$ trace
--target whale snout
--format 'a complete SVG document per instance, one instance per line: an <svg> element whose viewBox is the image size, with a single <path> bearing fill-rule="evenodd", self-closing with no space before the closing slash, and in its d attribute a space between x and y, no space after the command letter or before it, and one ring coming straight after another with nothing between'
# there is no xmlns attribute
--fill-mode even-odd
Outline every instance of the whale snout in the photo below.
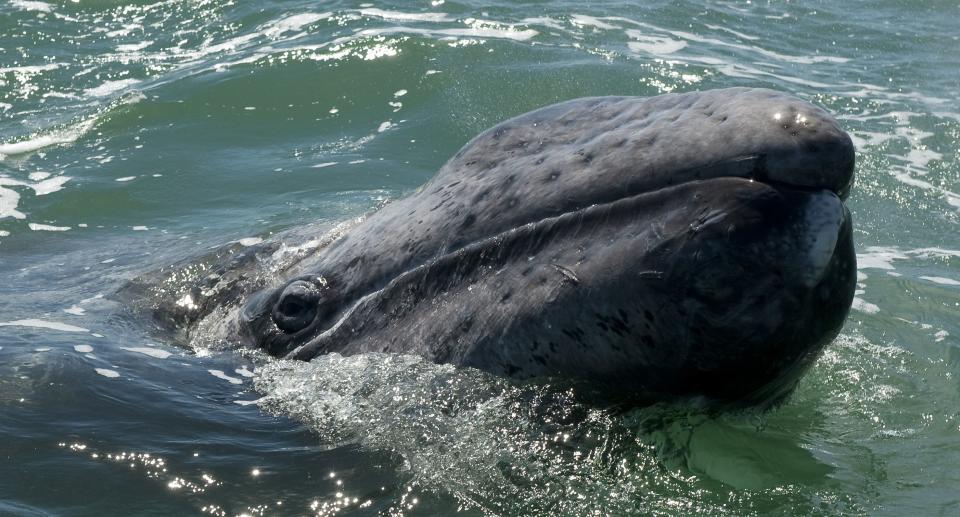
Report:
<svg viewBox="0 0 960 517"><path fill-rule="evenodd" d="M820 108L791 99L778 105L772 105L754 116L763 118L754 130L767 137L767 147L754 174L756 180L811 189L821 189L834 192L842 200L846 200L854 182L855 155L853 143L848 134L839 127L833 117Z"/></svg>

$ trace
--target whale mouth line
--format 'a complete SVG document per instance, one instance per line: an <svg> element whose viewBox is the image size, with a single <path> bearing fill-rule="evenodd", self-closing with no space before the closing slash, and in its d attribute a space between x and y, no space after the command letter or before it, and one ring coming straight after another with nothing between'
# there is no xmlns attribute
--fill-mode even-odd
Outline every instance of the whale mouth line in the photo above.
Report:
<svg viewBox="0 0 960 517"><path fill-rule="evenodd" d="M728 178L741 178L755 181L779 188L787 188L800 191L819 191L826 190L832 192L843 201L847 199L852 185L852 181L839 186L824 184L812 184L785 180L781 178L783 171L769 168L769 159L770 153L751 153L713 162L703 165L680 171L681 174L692 175L694 179L674 184L679 185L691 181ZM726 174L700 176L696 171L709 171L716 168L723 169L729 169ZM826 177L843 176L835 171L831 171ZM848 166L852 169L852 162Z"/></svg>
<svg viewBox="0 0 960 517"><path fill-rule="evenodd" d="M325 341L336 333L358 308L387 290L397 282L448 261L454 261L487 248L493 242L502 246L507 241L520 238L550 224L562 224L562 221L585 216L590 213L603 211L639 202L645 197L658 195L667 190L675 191L699 184L717 181L736 181L761 183L777 190L791 190L815 195L828 192L837 198L842 208L835 223L837 231L833 239L834 244L849 218L849 212L838 193L831 189L794 184L780 181L760 180L752 177L736 176L717 176L686 181L566 211L509 228L499 233L475 240L428 259L385 280L382 285L365 293L354 300L325 328L317 332L316 328L308 327L302 331L285 335L295 341L299 338L310 336L305 342L292 348L287 348L280 355L289 359L308 360L327 351L323 347ZM831 256L834 246L829 246Z"/></svg>

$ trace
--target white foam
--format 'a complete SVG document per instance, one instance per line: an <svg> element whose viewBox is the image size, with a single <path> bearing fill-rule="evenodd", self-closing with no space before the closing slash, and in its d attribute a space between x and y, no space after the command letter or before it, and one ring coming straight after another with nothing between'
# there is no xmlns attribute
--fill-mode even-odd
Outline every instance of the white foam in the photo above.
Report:
<svg viewBox="0 0 960 517"><path fill-rule="evenodd" d="M745 45L726 41L714 38L700 36L696 34L683 31L679 31L665 30L664 32L676 37L689 41L706 44L712 46L723 46L761 55L775 60L795 64L800 64L807 65L819 63L836 63L840 64L849 62L849 58L834 56L820 55L804 56L788 55L764 49L756 45ZM650 27L649 25L641 24L639 25Z"/></svg>
<svg viewBox="0 0 960 517"><path fill-rule="evenodd" d="M134 180L138 176L126 176L128 177L124 177L116 178L115 181L120 182L126 182Z"/></svg>
<svg viewBox="0 0 960 517"><path fill-rule="evenodd" d="M903 170L897 170L897 168L892 168L889 173L896 179L902 183L925 190L940 194L948 204L960 209L960 194L945 189L932 184L926 181L915 178L910 173Z"/></svg>
<svg viewBox="0 0 960 517"><path fill-rule="evenodd" d="M886 247L872 246L867 248L862 252L857 254L857 261L858 269L882 269L891 271L895 269L893 262L899 260L906 260L911 257L915 257L924 259L937 258L960 258L960 250L954 250L935 247L901 250L895 247Z"/></svg>
<svg viewBox="0 0 960 517"><path fill-rule="evenodd" d="M906 260L908 256L895 248L883 247L867 247L865 252L857 254L857 265L858 269L879 269L892 270L896 268L892 265L894 260Z"/></svg>
<svg viewBox="0 0 960 517"><path fill-rule="evenodd" d="M41 353L50 351L52 349L49 347L39 347L34 349L35 352Z"/></svg>
<svg viewBox="0 0 960 517"><path fill-rule="evenodd" d="M51 91L43 94L42 96L44 99L49 98L58 98L75 100L76 99L80 99L80 96L70 93Z"/></svg>
<svg viewBox="0 0 960 517"><path fill-rule="evenodd" d="M233 384L242 384L243 382L240 378L232 377L223 372L224 371L211 369L207 371L215 377L225 380Z"/></svg>
<svg viewBox="0 0 960 517"><path fill-rule="evenodd" d="M46 179L30 186L34 191L37 196L45 195L56 192L63 189L63 185L73 178L66 176L58 176L48 179Z"/></svg>
<svg viewBox="0 0 960 517"><path fill-rule="evenodd" d="M942 196L947 203L956 208L960 209L960 194L918 178L925 175L929 172L929 163L944 159L942 154L926 147L923 141L934 136L934 133L921 130L910 125L911 119L918 114L903 111L887 113L887 117L892 117L897 126L894 132L896 136L906 141L911 146L906 155L888 154L889 159L901 163L893 164L890 168L890 174L897 180L904 184L934 193Z"/></svg>
<svg viewBox="0 0 960 517"><path fill-rule="evenodd" d="M36 171L38 172L32 172L28 174L28 178L33 181L41 181L51 176L51 173Z"/></svg>
<svg viewBox="0 0 960 517"><path fill-rule="evenodd" d="M9 155L24 154L48 146L67 142L51 135L47 135L19 142L0 144L0 154Z"/></svg>
<svg viewBox="0 0 960 517"><path fill-rule="evenodd" d="M960 250L953 250L936 247L929 247L927 248L920 248L906 251L906 253L923 258L948 258L953 257L960 258Z"/></svg>
<svg viewBox="0 0 960 517"><path fill-rule="evenodd" d="M879 312L880 308L876 305L868 302L858 297L854 297L851 308L855 310L869 314L875 314Z"/></svg>
<svg viewBox="0 0 960 517"><path fill-rule="evenodd" d="M680 40L676 40L666 37L642 35L637 31L628 30L627 32L634 41L627 42L627 46L631 51L639 53L646 53L654 55L664 55L671 54L680 50L687 46L687 42Z"/></svg>
<svg viewBox="0 0 960 517"><path fill-rule="evenodd" d="M17 210L20 198L20 194L12 189L2 188L5 186L25 186L33 189L38 196L47 194L61 190L63 185L71 179L70 177L62 176L44 180L34 184L0 176L0 219L7 217L12 217L18 219L24 219L26 216L21 212ZM41 178L46 178L50 173L36 172L29 175L30 179Z"/></svg>
<svg viewBox="0 0 960 517"><path fill-rule="evenodd" d="M89 345L74 345L74 350L79 353L90 353L93 351L93 347Z"/></svg>
<svg viewBox="0 0 960 517"><path fill-rule="evenodd" d="M586 15L572 14L570 17L570 22L575 25L580 26L587 26L605 30L615 30L621 27L602 21L598 18Z"/></svg>
<svg viewBox="0 0 960 517"><path fill-rule="evenodd" d="M339 162L323 162L325 163L321 163L311 166L311 168L323 168L335 165Z"/></svg>
<svg viewBox="0 0 960 517"><path fill-rule="evenodd" d="M75 315L79 316L85 314L85 309L82 308L77 305L74 305L69 308L63 310L63 312L73 315Z"/></svg>
<svg viewBox="0 0 960 517"><path fill-rule="evenodd" d="M719 30L727 32L743 39L751 41L755 41L761 39L760 37L748 35L744 33L733 30L723 26L715 25L705 24L706 27L715 30Z"/></svg>
<svg viewBox="0 0 960 517"><path fill-rule="evenodd" d="M369 48L368 47L362 57L363 60L373 60L385 57L392 57L397 55L398 51L396 48L388 44L377 44Z"/></svg>
<svg viewBox="0 0 960 517"><path fill-rule="evenodd" d="M28 75L56 69L67 65L60 63L48 63L50 64L40 65L17 66L11 67L0 67L0 73L11 73L19 75Z"/></svg>
<svg viewBox="0 0 960 517"><path fill-rule="evenodd" d="M60 232L67 231L72 228L68 226L56 226L44 224L36 223L28 223L28 227L32 230L37 231L47 231Z"/></svg>
<svg viewBox="0 0 960 517"><path fill-rule="evenodd" d="M408 93L408 91L404 89L402 89L395 92L394 92L393 96L396 98L402 97Z"/></svg>
<svg viewBox="0 0 960 517"><path fill-rule="evenodd" d="M943 154L929 149L925 149L911 148L907 155L903 157L910 165L918 169L927 169L930 162L935 161L943 160Z"/></svg>
<svg viewBox="0 0 960 517"><path fill-rule="evenodd" d="M114 370L102 368L95 368L96 373L102 376L109 378L117 378L121 375Z"/></svg>
<svg viewBox="0 0 960 517"><path fill-rule="evenodd" d="M149 230L149 227L140 225L136 226L132 226L131 229L134 231L145 231Z"/></svg>
<svg viewBox="0 0 960 517"><path fill-rule="evenodd" d="M713 58L708 58L686 57L686 61L701 62L715 65L715 69L719 72L730 77L741 78L759 79L770 77L791 83L798 84L812 88L823 89L828 89L832 87L830 84L790 76L780 73L775 73L764 71L754 67L749 66L742 62L727 62Z"/></svg>
<svg viewBox="0 0 960 517"><path fill-rule="evenodd" d="M108 81L96 87L84 90L84 94L88 97L105 97L139 83L141 81L134 79L122 79L120 80Z"/></svg>
<svg viewBox="0 0 960 517"><path fill-rule="evenodd" d="M949 336L949 332L945 330L940 330L934 334L935 340L935 342L939 342L944 340Z"/></svg>
<svg viewBox="0 0 960 517"><path fill-rule="evenodd" d="M88 332L88 329L68 324L37 319L22 319L24 320L19 320L4 322L0 322L0 327L7 326L15 326L36 328L40 328L70 332Z"/></svg>
<svg viewBox="0 0 960 517"><path fill-rule="evenodd" d="M247 378L251 378L255 377L255 373L247 369L245 365L243 367L236 369L235 370L236 373L242 376Z"/></svg>
<svg viewBox="0 0 960 517"><path fill-rule="evenodd" d="M370 17L375 17L389 20L404 21L437 22L449 22L454 20L445 13L407 13L396 11L389 11L376 8L365 8L357 11L362 15Z"/></svg>
<svg viewBox="0 0 960 517"><path fill-rule="evenodd" d="M160 359L165 359L171 356L172 353L160 349L148 347L119 347L123 350L134 352Z"/></svg>
<svg viewBox="0 0 960 517"><path fill-rule="evenodd" d="M324 13L304 13L290 16L271 23L267 28L263 30L263 34L271 38L275 38L287 32L298 31L306 26L331 17L333 13L328 12Z"/></svg>
<svg viewBox="0 0 960 517"><path fill-rule="evenodd" d="M58 131L54 131L43 135L39 135L29 139L17 142L0 144L0 155L14 155L30 153L49 146L73 143L81 136L93 127L96 119L92 118L75 125Z"/></svg>
<svg viewBox="0 0 960 517"><path fill-rule="evenodd" d="M16 191L0 186L0 219L8 217L12 217L16 219L25 219L26 215L16 209L19 203L20 195ZM3 185L1 177L0 179L0 185Z"/></svg>
<svg viewBox="0 0 960 517"><path fill-rule="evenodd" d="M955 280L950 278L930 276L921 276L918 278L925 280L942 285L953 286L960 286L960 281Z"/></svg>
<svg viewBox="0 0 960 517"><path fill-rule="evenodd" d="M521 30L511 26L504 28L479 26L470 28L430 29L423 29L400 26L386 28L366 29L356 34L361 37L371 37L398 34L414 34L430 36L467 37L493 39L505 39L517 41L527 41L538 35L538 31L531 29ZM371 55L368 50L367 56Z"/></svg>
<svg viewBox="0 0 960 517"><path fill-rule="evenodd" d="M869 147L876 147L896 137L895 135L888 133L882 133L856 130L849 133L856 149L865 149ZM844 117L847 119L856 120L856 117Z"/></svg>
<svg viewBox="0 0 960 517"><path fill-rule="evenodd" d="M144 41L139 43L131 44L118 45L115 49L119 52L128 53L137 52L144 49L148 47L154 43L153 41Z"/></svg>
<svg viewBox="0 0 960 517"><path fill-rule="evenodd" d="M564 30L565 26L556 19L545 16L541 17L531 17L520 20L523 23L529 25L539 25L557 30Z"/></svg>
<svg viewBox="0 0 960 517"><path fill-rule="evenodd" d="M394 125L389 121L384 121L378 126L377 133L381 133L387 130Z"/></svg>
<svg viewBox="0 0 960 517"><path fill-rule="evenodd" d="M51 5L44 2L29 0L11 0L10 5L21 9L27 11L52 12L53 8Z"/></svg>

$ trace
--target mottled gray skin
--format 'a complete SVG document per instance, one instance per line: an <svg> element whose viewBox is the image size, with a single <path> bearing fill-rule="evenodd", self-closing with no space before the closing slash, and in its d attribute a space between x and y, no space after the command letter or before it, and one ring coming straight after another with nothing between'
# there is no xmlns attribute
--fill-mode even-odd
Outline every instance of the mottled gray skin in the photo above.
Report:
<svg viewBox="0 0 960 517"><path fill-rule="evenodd" d="M475 137L416 193L389 204L298 266L299 276L252 297L240 315L239 330L245 341L272 354L307 360L324 353L401 352L518 378L561 377L621 396L648 399L700 397L721 402L763 403L783 397L841 327L851 304L855 282L855 263L849 214L842 202L852 185L855 152L848 136L823 109L770 90L735 88L651 98L611 97L579 99L554 105L511 119Z"/></svg>

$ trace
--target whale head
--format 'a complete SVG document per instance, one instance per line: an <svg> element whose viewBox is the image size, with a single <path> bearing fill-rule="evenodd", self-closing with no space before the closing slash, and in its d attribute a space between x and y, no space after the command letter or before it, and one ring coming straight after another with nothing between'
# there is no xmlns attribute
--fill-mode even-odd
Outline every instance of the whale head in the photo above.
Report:
<svg viewBox="0 0 960 517"><path fill-rule="evenodd" d="M841 328L852 302L856 273L850 214L844 204L853 182L854 150L850 139L826 110L771 90L737 88L650 98L608 97L580 99L543 108L502 123L471 140L419 191L384 206L337 240L301 262L286 279L249 297L238 322L243 340L274 355L308 360L320 353L401 352L520 378L559 377L622 396L649 399L697 397L727 403L761 404L783 397Z"/></svg>

